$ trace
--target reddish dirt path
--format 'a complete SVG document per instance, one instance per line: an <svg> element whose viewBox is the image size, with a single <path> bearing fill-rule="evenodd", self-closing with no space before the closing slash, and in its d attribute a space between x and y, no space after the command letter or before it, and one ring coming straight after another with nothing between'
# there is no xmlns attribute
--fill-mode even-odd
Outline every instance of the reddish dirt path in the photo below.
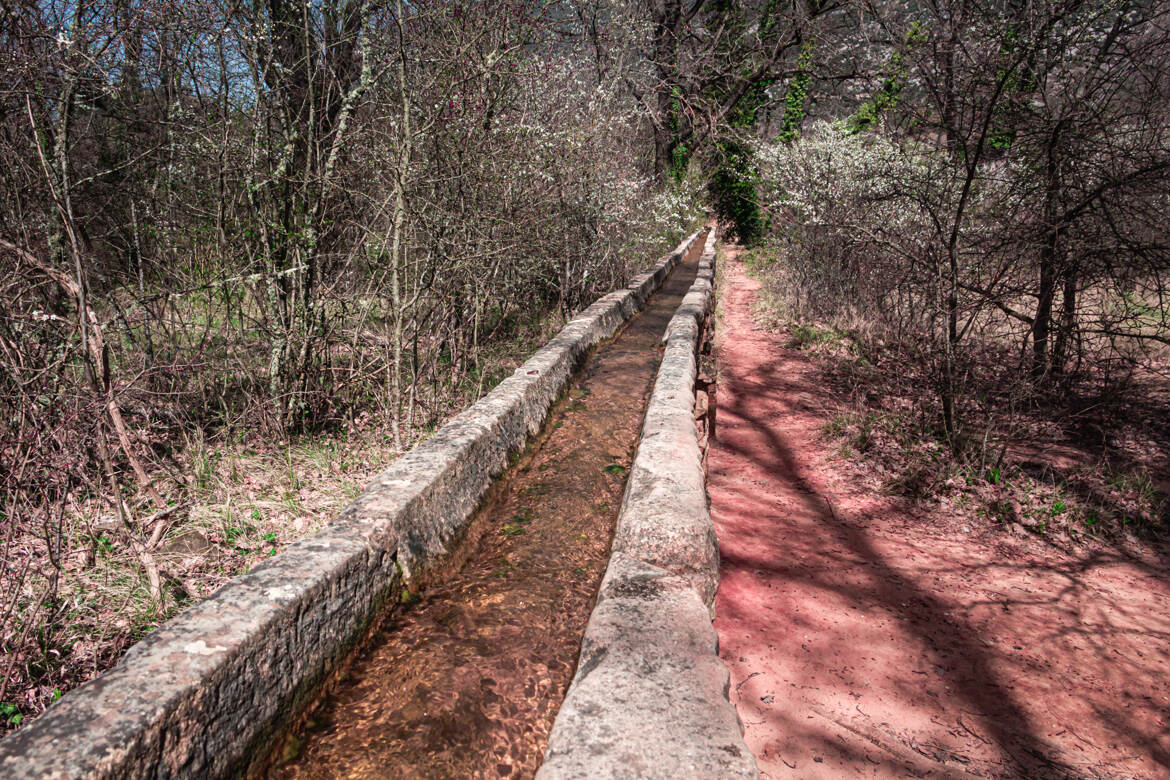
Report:
<svg viewBox="0 0 1170 780"><path fill-rule="evenodd" d="M763 777L1170 777L1170 587L1166 563L1134 561L1103 549L1073 557L1032 538L1017 539L991 529L965 528L945 517L916 517L894 500L861 488L846 464L833 460L820 431L835 409L813 366L779 336L756 329L750 308L758 283L748 278L733 253L724 260L721 333L717 344L719 378L717 439L709 453L709 486L722 555L722 582L715 602L721 655L731 671L731 693Z"/></svg>

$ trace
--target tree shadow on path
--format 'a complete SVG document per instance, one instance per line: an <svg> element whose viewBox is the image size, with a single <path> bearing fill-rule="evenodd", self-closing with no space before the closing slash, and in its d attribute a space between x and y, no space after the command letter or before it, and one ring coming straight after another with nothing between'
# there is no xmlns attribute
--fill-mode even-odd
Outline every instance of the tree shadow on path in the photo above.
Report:
<svg viewBox="0 0 1170 780"><path fill-rule="evenodd" d="M808 387L787 379L783 358L756 366L750 377L728 378L719 399L719 447L775 481L779 492L800 502L792 528L776 528L776 534L812 534L812 538L783 542L790 549L796 548L833 565L822 570L765 554L725 553L722 565L725 570L743 569L831 592L850 602L881 606L895 618L900 628L923 648L958 701L958 709L974 717L1004 758L1000 772L1027 777L1100 777L1089 764L1071 765L1060 757L1061 748L1043 737L1011 684L1001 678L996 668L996 654L988 650L987 637L968 621L953 616L958 606L921 586L907 570L906 561L900 566L876 547L862 525L844 516L829 498L802 474L803 465L788 442L775 429L776 412L791 413L793 401ZM1160 765L1170 768L1170 758L1159 741L1167 733L1140 735L1131 733ZM1095 566L1113 561L1088 559L1075 567L1060 567L1068 588L1077 588L1082 577ZM849 568L850 577L836 576L840 566ZM760 506L759 511L777 515L776 507ZM1075 625L1055 627L1058 632L1079 630ZM1006 565L989 559L983 569ZM1063 592L1046 600L1062 600Z"/></svg>

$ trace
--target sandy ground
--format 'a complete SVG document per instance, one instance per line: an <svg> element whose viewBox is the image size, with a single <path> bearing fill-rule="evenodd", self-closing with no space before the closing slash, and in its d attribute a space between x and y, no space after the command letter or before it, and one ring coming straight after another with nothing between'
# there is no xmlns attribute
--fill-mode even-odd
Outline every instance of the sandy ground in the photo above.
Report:
<svg viewBox="0 0 1170 780"><path fill-rule="evenodd" d="M814 367L780 335L757 329L750 307L759 284L747 277L733 253L724 263L716 439L709 454L709 486L722 557L722 581L716 604L720 651L731 672L731 693L763 777L1170 777L1170 560L1154 553L1139 559L1102 549L1071 556L1039 540L912 513L900 501L860 488L847 463L834 459L820 432L835 408Z"/></svg>

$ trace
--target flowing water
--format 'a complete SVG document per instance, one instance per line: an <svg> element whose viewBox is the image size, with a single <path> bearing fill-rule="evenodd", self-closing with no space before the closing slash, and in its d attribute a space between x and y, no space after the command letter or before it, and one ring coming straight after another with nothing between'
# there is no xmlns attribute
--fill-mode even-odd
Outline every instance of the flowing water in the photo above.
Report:
<svg viewBox="0 0 1170 780"><path fill-rule="evenodd" d="M670 319L695 278L703 235L637 317L612 341L599 347L574 379L568 396L555 408L537 442L497 488L472 523L484 533L463 567L443 584L425 591L421 602L390 618L366 645L344 679L285 745L285 759L269 768L270 778L531 777L541 761L552 723L573 674L581 640L606 565L625 482L661 354L659 342Z"/></svg>

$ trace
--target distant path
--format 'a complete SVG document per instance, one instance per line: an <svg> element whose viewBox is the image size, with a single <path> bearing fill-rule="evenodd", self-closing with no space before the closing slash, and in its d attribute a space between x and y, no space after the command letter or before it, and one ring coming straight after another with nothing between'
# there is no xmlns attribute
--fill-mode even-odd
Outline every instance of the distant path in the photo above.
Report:
<svg viewBox="0 0 1170 780"><path fill-rule="evenodd" d="M731 670L731 698L746 725L746 738L764 777L1170 777L1170 590L1167 564L1141 564L1102 550L1073 558L1033 540L1012 538L998 531L962 528L945 517L914 518L893 500L865 490L830 453L820 434L833 409L813 367L799 351L784 348L784 336L757 330L750 309L758 285L734 258L724 261L717 354L719 375L717 440L709 453L710 494L722 555L722 581L716 602L721 654Z"/></svg>

